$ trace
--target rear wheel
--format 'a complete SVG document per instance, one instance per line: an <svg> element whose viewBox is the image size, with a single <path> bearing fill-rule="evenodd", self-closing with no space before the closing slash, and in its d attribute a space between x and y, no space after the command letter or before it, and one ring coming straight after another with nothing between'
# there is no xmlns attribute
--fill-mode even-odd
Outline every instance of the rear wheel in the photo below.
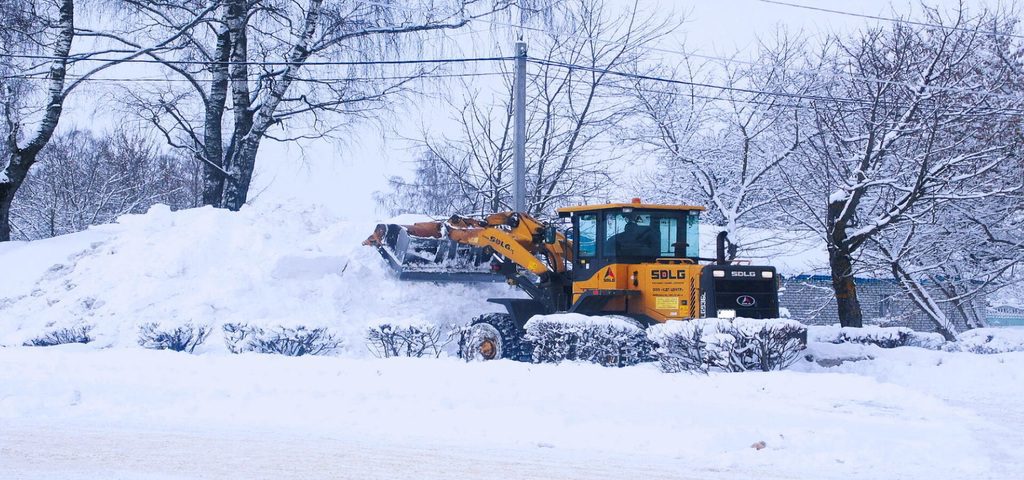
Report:
<svg viewBox="0 0 1024 480"><path fill-rule="evenodd" d="M528 359L524 351L522 339L511 315L503 313L492 313L477 317L463 333L460 343L460 356L467 361L483 361L501 359L526 360Z"/></svg>

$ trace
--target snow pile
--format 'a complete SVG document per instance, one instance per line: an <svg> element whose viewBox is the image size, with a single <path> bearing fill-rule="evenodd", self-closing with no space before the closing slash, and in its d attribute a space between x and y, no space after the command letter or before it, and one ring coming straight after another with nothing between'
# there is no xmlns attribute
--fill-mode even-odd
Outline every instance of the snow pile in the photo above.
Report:
<svg viewBox="0 0 1024 480"><path fill-rule="evenodd" d="M1024 352L1024 328L1001 327L1003 328L982 328L970 330L959 335L957 342L952 342L946 345L945 349L952 351L970 352L981 354L992 354L1012 352Z"/></svg>
<svg viewBox="0 0 1024 480"><path fill-rule="evenodd" d="M947 343L946 339L941 334L934 332L927 332L911 331L906 346L910 346L923 348L931 350L938 350L943 348Z"/></svg>
<svg viewBox="0 0 1024 480"><path fill-rule="evenodd" d="M534 316L525 325L525 339L533 345L532 360L538 363L558 363L564 361L583 361L608 366L624 366L637 364L649 358L650 348L644 330L636 321L625 317L607 316L589 316L573 313Z"/></svg>
<svg viewBox="0 0 1024 480"><path fill-rule="evenodd" d="M893 348L907 346L913 346L930 349L941 349L946 342L941 334L928 332L918 332L905 327L884 327L876 326L854 327L833 326L808 326L808 341L837 344L848 343L875 345L882 348Z"/></svg>
<svg viewBox="0 0 1024 480"><path fill-rule="evenodd" d="M54 332L87 329L93 347L139 346L141 329L149 328L164 333L186 327L211 329L211 335L195 352L226 351L224 325L236 325L278 333L322 329L342 341L341 354L362 356L368 354L364 344L367 324L413 315L442 325L466 323L476 314L498 310L502 307L485 302L488 296L520 296L518 292L502 285L441 285L397 281L374 249L359 245L374 225L345 223L317 208L254 206L235 212L206 208L172 212L158 205L145 214L124 216L114 223L53 239L0 245L0 262L5 273L0 278L0 345L20 345Z"/></svg>
<svg viewBox="0 0 1024 480"><path fill-rule="evenodd" d="M752 370L768 371L786 368L797 360L807 341L807 327L795 321L783 319L761 320L739 318L735 319L700 319L688 321L672 321L650 327L647 332L649 339L657 346L656 351L662 370L668 372L694 371L706 373L710 370L733 372Z"/></svg>

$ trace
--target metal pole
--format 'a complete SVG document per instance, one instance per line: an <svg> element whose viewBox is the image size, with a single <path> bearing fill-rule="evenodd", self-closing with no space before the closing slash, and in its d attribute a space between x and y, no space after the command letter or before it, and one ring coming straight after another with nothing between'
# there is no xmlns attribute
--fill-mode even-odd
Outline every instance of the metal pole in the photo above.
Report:
<svg viewBox="0 0 1024 480"><path fill-rule="evenodd" d="M514 177L513 200L513 209L517 212L526 212L525 184L526 172L525 164L526 118L525 112L526 100L526 72L527 46L525 42L520 41L515 44L516 54L514 88L514 159L513 171Z"/></svg>

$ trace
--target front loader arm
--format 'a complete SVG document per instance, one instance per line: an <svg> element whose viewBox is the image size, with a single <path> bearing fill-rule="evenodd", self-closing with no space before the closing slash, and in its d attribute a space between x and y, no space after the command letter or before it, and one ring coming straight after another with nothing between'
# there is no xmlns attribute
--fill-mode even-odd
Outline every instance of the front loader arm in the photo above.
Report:
<svg viewBox="0 0 1024 480"><path fill-rule="evenodd" d="M544 225L526 213L502 212L489 215L482 219L454 215L446 221L416 223L412 225L378 225L374 233L364 241L363 245L395 249L399 247L395 237L387 233L402 230L411 237L444 240L475 247L488 247L503 257L536 275L552 272L563 273L566 269L566 261L572 261L570 243L561 232L557 232L555 244L544 243ZM547 266L536 255L543 254L547 261Z"/></svg>
<svg viewBox="0 0 1024 480"><path fill-rule="evenodd" d="M479 231L476 235L472 236L469 243L479 246L489 246L496 252L525 269L536 275L540 275L549 272L550 268L537 259L533 253L522 245L512 233L491 227Z"/></svg>

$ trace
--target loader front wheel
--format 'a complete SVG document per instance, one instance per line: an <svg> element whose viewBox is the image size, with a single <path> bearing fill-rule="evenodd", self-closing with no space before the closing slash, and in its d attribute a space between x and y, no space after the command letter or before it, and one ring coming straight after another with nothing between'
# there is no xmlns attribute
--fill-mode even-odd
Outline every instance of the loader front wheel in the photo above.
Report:
<svg viewBox="0 0 1024 480"><path fill-rule="evenodd" d="M516 327L510 315L498 313L483 315L475 319L463 332L460 344L460 356L467 361L483 361L501 359L507 359L522 360L521 341Z"/></svg>

